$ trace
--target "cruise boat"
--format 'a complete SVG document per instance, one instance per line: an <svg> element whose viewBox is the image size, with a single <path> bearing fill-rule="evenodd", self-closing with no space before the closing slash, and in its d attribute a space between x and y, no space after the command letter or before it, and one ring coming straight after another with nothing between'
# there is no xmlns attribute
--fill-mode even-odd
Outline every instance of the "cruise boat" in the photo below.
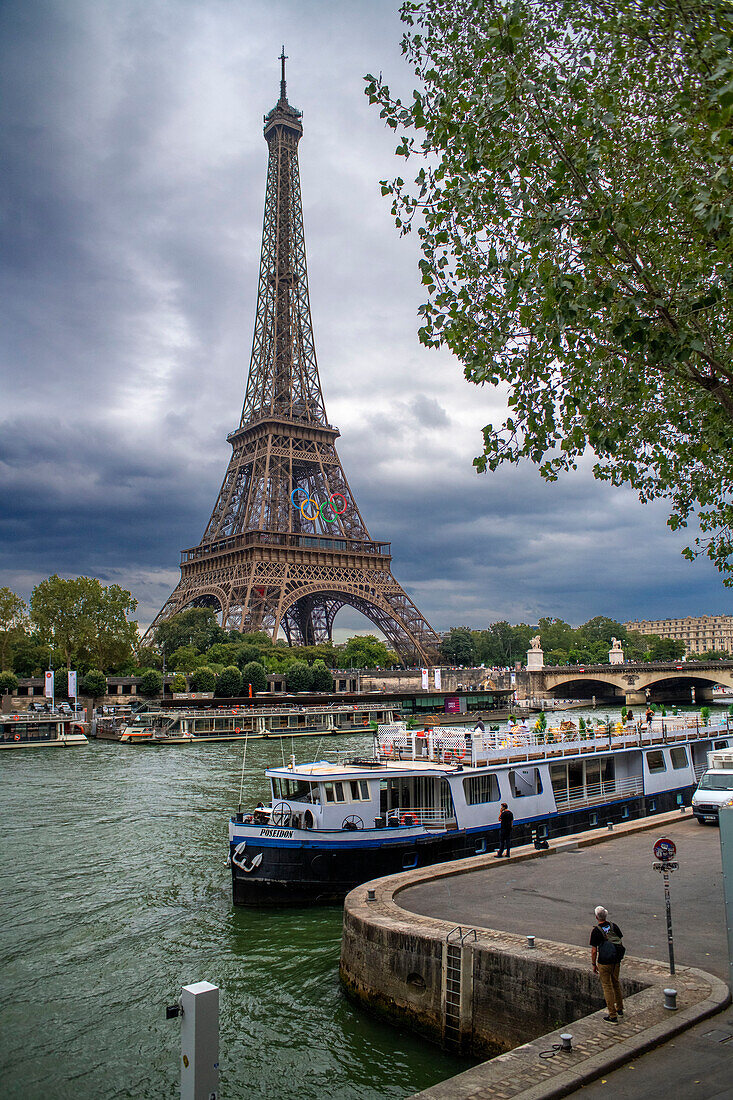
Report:
<svg viewBox="0 0 733 1100"><path fill-rule="evenodd" d="M697 718L655 719L652 727L597 726L584 732L567 722L555 730L480 732L445 728L410 730L401 722L378 727L371 755L338 754L336 758L267 768L272 802L244 812L241 806L229 822L229 849L234 905L251 906L338 902L357 884L386 874L490 851L497 847L500 804L506 801L514 815L513 844L534 840L541 847L545 839L689 805L699 777L707 767L707 753L733 744L733 723L726 717L702 726Z"/></svg>
<svg viewBox="0 0 733 1100"><path fill-rule="evenodd" d="M381 702L370 704L337 704L319 706L297 707L280 705L199 709L183 709L143 712L107 722L100 720L96 728L96 736L135 745L183 744L204 741L222 741L285 736L289 737L353 733L362 733L383 724L393 723L399 715L399 705Z"/></svg>
<svg viewBox="0 0 733 1100"><path fill-rule="evenodd" d="M23 713L0 715L0 749L17 749L31 747L69 747L88 743L83 724L75 717L52 712L48 713Z"/></svg>

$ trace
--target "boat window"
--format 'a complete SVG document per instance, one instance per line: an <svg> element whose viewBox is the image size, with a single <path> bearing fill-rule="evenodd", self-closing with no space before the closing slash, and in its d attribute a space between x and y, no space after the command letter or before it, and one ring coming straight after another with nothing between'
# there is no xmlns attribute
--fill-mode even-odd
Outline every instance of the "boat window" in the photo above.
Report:
<svg viewBox="0 0 733 1100"><path fill-rule="evenodd" d="M552 764L550 768L550 774L553 791L557 798L567 799L567 765L563 764Z"/></svg>
<svg viewBox="0 0 733 1100"><path fill-rule="evenodd" d="M713 742L713 749L715 750L724 749L728 747L728 740L721 740Z"/></svg>
<svg viewBox="0 0 733 1100"><path fill-rule="evenodd" d="M194 732L198 734L206 732L212 732L213 728L213 719L209 718L196 719L194 726Z"/></svg>
<svg viewBox="0 0 733 1100"><path fill-rule="evenodd" d="M331 803L336 802L340 803L345 801L345 797L343 783L339 781L334 782L328 782L324 783L324 788L326 797L326 801Z"/></svg>
<svg viewBox="0 0 733 1100"><path fill-rule="evenodd" d="M472 805L491 802L498 802L500 797L497 778L493 773L484 775L472 776L462 780L467 804Z"/></svg>
<svg viewBox="0 0 733 1100"><path fill-rule="evenodd" d="M299 778L288 779L272 778L273 795L276 800L314 803L319 802L318 784Z"/></svg>
<svg viewBox="0 0 733 1100"><path fill-rule="evenodd" d="M677 770L688 767L688 759L686 747L681 746L676 746L671 748L670 753L672 765L673 769Z"/></svg>
<svg viewBox="0 0 733 1100"><path fill-rule="evenodd" d="M663 753L661 750L651 750L646 753L646 757L648 769L651 774L662 772L666 770L666 765Z"/></svg>
<svg viewBox="0 0 733 1100"><path fill-rule="evenodd" d="M368 780L350 780L351 797L353 801L368 801L370 798Z"/></svg>
<svg viewBox="0 0 733 1100"><path fill-rule="evenodd" d="M512 795L517 798L527 796L537 795L542 793L542 784L538 768L527 768L523 769L509 770L509 782Z"/></svg>

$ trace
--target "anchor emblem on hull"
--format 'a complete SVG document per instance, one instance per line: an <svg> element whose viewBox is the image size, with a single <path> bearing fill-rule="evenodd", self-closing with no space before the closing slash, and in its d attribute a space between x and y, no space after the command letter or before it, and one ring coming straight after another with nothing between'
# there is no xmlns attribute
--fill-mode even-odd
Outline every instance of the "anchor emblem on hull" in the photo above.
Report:
<svg viewBox="0 0 733 1100"><path fill-rule="evenodd" d="M246 856L242 859L238 858L244 856L246 847L246 840L239 843L232 853L231 860L233 865L247 873L250 873L260 866L263 856L262 852L257 853L250 861Z"/></svg>

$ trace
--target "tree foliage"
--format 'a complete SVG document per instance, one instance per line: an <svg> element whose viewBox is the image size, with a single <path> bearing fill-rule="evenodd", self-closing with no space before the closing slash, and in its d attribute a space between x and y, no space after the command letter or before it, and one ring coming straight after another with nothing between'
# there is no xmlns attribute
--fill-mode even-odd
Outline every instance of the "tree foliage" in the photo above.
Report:
<svg viewBox="0 0 733 1100"><path fill-rule="evenodd" d="M313 679L312 672L306 661L301 660L296 660L291 662L285 671L285 679L288 692L305 692L311 690Z"/></svg>
<svg viewBox="0 0 733 1100"><path fill-rule="evenodd" d="M160 647L168 659L174 651L184 646L191 646L201 652L206 652L213 644L231 641L228 633L219 626L215 611L211 608L191 608L173 616L156 627L154 636L156 644Z"/></svg>
<svg viewBox="0 0 733 1100"><path fill-rule="evenodd" d="M252 689L253 694L267 690L267 675L261 663L257 661L252 661L243 667L241 677L243 693L248 694L250 686Z"/></svg>
<svg viewBox="0 0 733 1100"><path fill-rule="evenodd" d="M153 697L161 694L164 682L162 673L155 669L150 668L144 671L140 679L139 686L139 690L142 695L146 697Z"/></svg>
<svg viewBox="0 0 733 1100"><path fill-rule="evenodd" d="M454 627L449 631L448 636L441 641L440 649L443 660L454 665L471 666L475 664L477 659L477 648L471 631L466 627Z"/></svg>
<svg viewBox="0 0 733 1100"><path fill-rule="evenodd" d="M202 692L207 693L214 692L216 687L216 676L214 672L210 667L204 665L195 669L190 678L191 687L194 692Z"/></svg>
<svg viewBox="0 0 733 1100"><path fill-rule="evenodd" d="M420 338L427 346L447 345L462 360L468 380L480 385L508 385L509 414L501 425L486 425L479 471L529 458L550 481L574 466L586 450L594 454L596 478L635 487L642 502L665 497L670 503L673 530L695 515L703 535L683 552L690 558L704 551L728 575L733 567L733 233L733 5L723 0L407 0L400 12L406 29L401 46L420 83L410 103L394 98L381 78L367 77L366 93L401 139L396 153L422 160L413 182L382 181L401 233L417 225L423 254L419 264L426 293Z"/></svg>
<svg viewBox="0 0 733 1100"><path fill-rule="evenodd" d="M377 639L375 635L368 634L364 635L356 635L348 639L347 643L341 653L339 663L342 668L354 667L360 669L380 667L381 668L390 667L396 660L395 655L390 651L385 643Z"/></svg>
<svg viewBox="0 0 733 1100"><path fill-rule="evenodd" d="M237 696L241 693L242 685L242 677L239 669L235 666L226 666L217 678L216 689L217 696L228 697L233 697Z"/></svg>
<svg viewBox="0 0 733 1100"><path fill-rule="evenodd" d="M101 670L95 669L90 669L82 678L80 684L80 691L81 695L90 697L95 700L105 695L107 690L107 683L105 675Z"/></svg>
<svg viewBox="0 0 733 1100"><path fill-rule="evenodd" d="M103 586L96 578L82 577L64 579L54 575L36 585L31 595L31 620L40 638L51 645L62 657L68 670L73 662L109 669L131 657L133 648L138 638L137 623L127 618L137 608L137 602L130 593L117 585Z"/></svg>
<svg viewBox="0 0 733 1100"><path fill-rule="evenodd" d="M14 693L18 685L18 680L13 672L5 670L6 671L0 671L0 695L10 694Z"/></svg>
<svg viewBox="0 0 733 1100"><path fill-rule="evenodd" d="M8 587L0 587L0 669L4 670L8 669L12 641L24 633L28 620L26 603Z"/></svg>
<svg viewBox="0 0 733 1100"><path fill-rule="evenodd" d="M311 668L312 680L311 690L321 692L333 692L333 674L322 659L316 659L313 663Z"/></svg>

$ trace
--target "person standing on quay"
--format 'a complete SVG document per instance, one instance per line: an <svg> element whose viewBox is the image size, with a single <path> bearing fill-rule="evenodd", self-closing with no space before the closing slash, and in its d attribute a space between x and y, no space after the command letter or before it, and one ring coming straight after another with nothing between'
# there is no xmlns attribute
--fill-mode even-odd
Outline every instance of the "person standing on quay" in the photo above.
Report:
<svg viewBox="0 0 733 1100"><path fill-rule="evenodd" d="M591 931L590 940L592 967L594 972L598 974L601 982L608 1012L604 1019L609 1022L617 1023L619 1017L623 1017L623 998L619 980L620 964L620 954L626 953L621 943L623 933L615 923L609 921L607 910L601 906L597 906L594 911L597 923Z"/></svg>
<svg viewBox="0 0 733 1100"><path fill-rule="evenodd" d="M499 818L500 827L499 848L494 858L501 858L505 849L506 853L506 858L510 858L510 843L511 833L514 817L506 803L501 803L501 808Z"/></svg>

